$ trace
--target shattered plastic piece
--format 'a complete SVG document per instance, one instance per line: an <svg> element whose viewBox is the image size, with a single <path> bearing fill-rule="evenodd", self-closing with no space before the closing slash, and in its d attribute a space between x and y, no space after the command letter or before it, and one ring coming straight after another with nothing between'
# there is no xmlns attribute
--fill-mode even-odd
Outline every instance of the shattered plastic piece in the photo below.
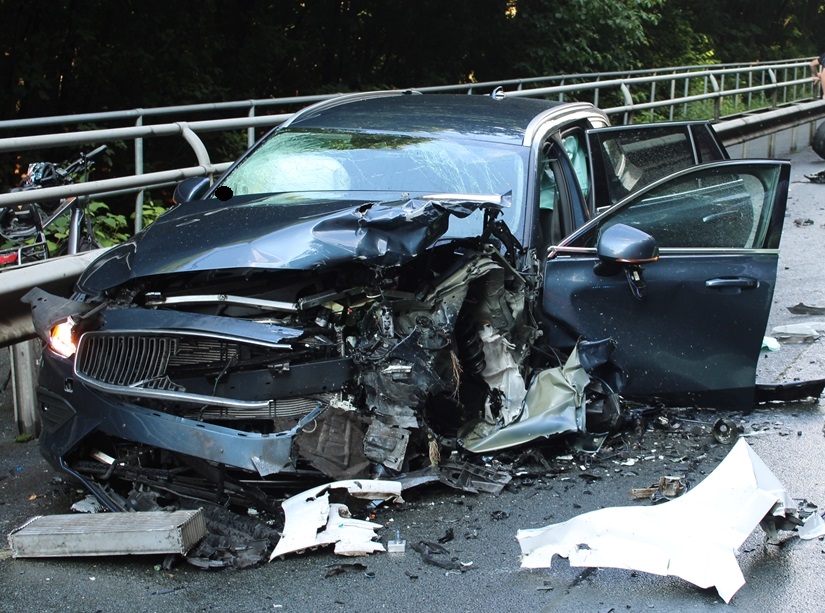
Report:
<svg viewBox="0 0 825 613"><path fill-rule="evenodd" d="M796 305L787 308L789 312L793 314L808 315L825 315L825 307L819 307L807 305L801 302Z"/></svg>
<svg viewBox="0 0 825 613"><path fill-rule="evenodd" d="M814 224L813 220L809 218L798 218L794 220L795 225L799 227L810 226Z"/></svg>
<svg viewBox="0 0 825 613"><path fill-rule="evenodd" d="M825 330L825 322L815 321L795 324L791 324L774 327L772 331L775 337L786 342L811 342L819 337Z"/></svg>
<svg viewBox="0 0 825 613"><path fill-rule="evenodd" d="M807 381L782 383L780 384L756 384L755 400L757 403L815 401L820 397L825 387L825 379L819 379Z"/></svg>
<svg viewBox="0 0 825 613"><path fill-rule="evenodd" d="M291 497L282 503L285 519L283 535L270 556L270 560L289 553L326 545L335 544L334 552L339 555L356 556L386 550L382 544L373 540L376 536L375 531L381 524L352 518L346 505L329 503L329 491L335 489L345 489L351 496L369 500L390 500L402 503L400 482L390 481L363 480L350 480L321 485Z"/></svg>
<svg viewBox="0 0 825 613"><path fill-rule="evenodd" d="M441 545L427 541L422 540L417 543L411 543L411 547L419 553L424 562L446 570L457 570L463 572L469 566L449 558L449 551Z"/></svg>
<svg viewBox="0 0 825 613"><path fill-rule="evenodd" d="M90 494L71 505L71 510L78 513L100 513L106 510L104 506L96 499L94 495Z"/></svg>
<svg viewBox="0 0 825 613"><path fill-rule="evenodd" d="M808 174L804 175L806 179L814 183L825 183L825 171L821 171L813 174Z"/></svg>
<svg viewBox="0 0 825 613"><path fill-rule="evenodd" d="M777 339L769 336L764 336L763 339L762 348L771 351L776 351L780 350L781 346Z"/></svg>
<svg viewBox="0 0 825 613"><path fill-rule="evenodd" d="M367 565L357 562L355 563L343 563L327 565L327 570L323 578L327 578L345 573L350 571L359 572L367 572Z"/></svg>
<svg viewBox="0 0 825 613"><path fill-rule="evenodd" d="M741 438L720 465L703 481L686 494L665 504L648 507L617 507L601 509L580 515L565 522L537 529L519 530L517 534L522 553L522 568L550 568L553 554L568 558L572 567L612 567L680 577L702 588L715 587L724 601L728 603L745 581L736 559L736 552L759 522L792 519L799 521L799 510L779 481L745 441ZM815 525L812 530L798 533L804 538L812 538L825 530Z"/></svg>

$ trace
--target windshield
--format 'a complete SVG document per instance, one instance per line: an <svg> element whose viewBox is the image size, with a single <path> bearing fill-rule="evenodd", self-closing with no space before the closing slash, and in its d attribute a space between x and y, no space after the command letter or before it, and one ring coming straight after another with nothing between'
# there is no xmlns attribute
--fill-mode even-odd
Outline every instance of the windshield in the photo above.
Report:
<svg viewBox="0 0 825 613"><path fill-rule="evenodd" d="M462 194L504 194L512 191L512 207L505 211L505 219L512 229L516 227L523 209L527 155L527 148L473 140L449 140L425 136L320 130L285 130L276 132L219 183L232 189L234 195L268 194L290 192L329 192L329 198L344 198L348 192L381 192L367 197L383 201L437 193ZM480 225L480 214L477 219L452 220L450 234L467 235Z"/></svg>

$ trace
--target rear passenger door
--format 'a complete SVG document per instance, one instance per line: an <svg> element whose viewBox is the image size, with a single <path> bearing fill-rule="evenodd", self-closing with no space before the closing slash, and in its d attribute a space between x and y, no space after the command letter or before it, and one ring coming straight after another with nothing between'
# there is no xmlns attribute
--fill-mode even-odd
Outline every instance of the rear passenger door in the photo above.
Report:
<svg viewBox="0 0 825 613"><path fill-rule="evenodd" d="M677 123L652 124L595 129L587 131L588 144L594 191L593 198L594 212L603 210L660 179L679 171L704 163L729 159L727 152L718 136L708 122L683 122Z"/></svg>

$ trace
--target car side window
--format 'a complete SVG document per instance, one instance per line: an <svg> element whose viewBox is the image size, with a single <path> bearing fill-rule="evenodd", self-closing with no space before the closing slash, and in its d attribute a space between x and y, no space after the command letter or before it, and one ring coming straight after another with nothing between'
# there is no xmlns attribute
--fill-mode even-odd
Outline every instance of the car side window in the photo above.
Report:
<svg viewBox="0 0 825 613"><path fill-rule="evenodd" d="M765 248L771 205L779 182L779 169L773 165L731 168L714 165L665 182L644 192L617 211L607 214L599 224L584 234L571 241L571 246L595 247L599 234L612 225L621 223L637 228L653 236L661 248Z"/></svg>
<svg viewBox="0 0 825 613"><path fill-rule="evenodd" d="M601 130L591 133L591 144L607 180L601 202L596 203L598 207L608 206L670 174L695 165L696 161L690 132L687 126L672 126L652 127L646 126L642 128L628 129L611 129Z"/></svg>

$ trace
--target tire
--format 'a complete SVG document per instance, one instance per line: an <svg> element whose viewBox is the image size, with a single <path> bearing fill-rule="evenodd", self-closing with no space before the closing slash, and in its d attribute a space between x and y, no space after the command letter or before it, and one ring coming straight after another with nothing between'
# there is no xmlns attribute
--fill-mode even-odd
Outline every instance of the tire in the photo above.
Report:
<svg viewBox="0 0 825 613"><path fill-rule="evenodd" d="M818 126L815 132L811 145L814 152L818 154L821 158L825 159L825 121Z"/></svg>

